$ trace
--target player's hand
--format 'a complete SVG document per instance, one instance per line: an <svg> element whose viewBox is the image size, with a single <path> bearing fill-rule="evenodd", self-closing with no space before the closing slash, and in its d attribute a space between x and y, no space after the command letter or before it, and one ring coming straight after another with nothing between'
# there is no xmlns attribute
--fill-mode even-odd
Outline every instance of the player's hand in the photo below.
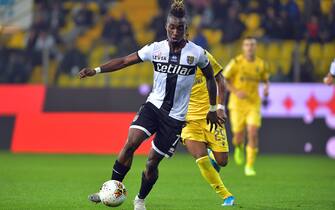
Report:
<svg viewBox="0 0 335 210"><path fill-rule="evenodd" d="M225 111L226 110L220 109L217 110L217 115L219 120L221 124L224 124L227 120L227 115Z"/></svg>
<svg viewBox="0 0 335 210"><path fill-rule="evenodd" d="M265 97L262 101L262 106L266 108L267 108L269 104L269 100L268 97Z"/></svg>
<svg viewBox="0 0 335 210"><path fill-rule="evenodd" d="M213 126L215 130L216 130L218 126L222 127L222 125L221 121L223 121L223 119L221 119L217 116L217 112L216 111L214 112L209 111L206 118L207 120L207 124L210 124L210 130L211 132L213 130Z"/></svg>
<svg viewBox="0 0 335 210"><path fill-rule="evenodd" d="M329 74L325 77L324 78L323 80L324 84L328 85L332 85L333 84L333 80L334 80L332 76Z"/></svg>
<svg viewBox="0 0 335 210"><path fill-rule="evenodd" d="M235 91L237 92L235 93L238 98L240 99L244 99L248 96L247 95L245 92L238 90L239 91Z"/></svg>
<svg viewBox="0 0 335 210"><path fill-rule="evenodd" d="M84 68L79 72L79 76L81 80L82 79L86 77L91 77L95 75L96 73L97 72L93 69L88 68Z"/></svg>

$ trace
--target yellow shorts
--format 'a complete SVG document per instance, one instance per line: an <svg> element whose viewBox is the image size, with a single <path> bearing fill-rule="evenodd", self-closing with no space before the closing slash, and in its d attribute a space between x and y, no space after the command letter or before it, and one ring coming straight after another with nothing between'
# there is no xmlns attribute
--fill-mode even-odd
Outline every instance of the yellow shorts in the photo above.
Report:
<svg viewBox="0 0 335 210"><path fill-rule="evenodd" d="M241 110L230 109L230 121L233 133L234 132L235 133L243 131L246 127L248 125L259 127L261 126L261 116L260 109L239 109Z"/></svg>
<svg viewBox="0 0 335 210"><path fill-rule="evenodd" d="M211 133L210 130L210 125L207 125L206 119L202 119L198 120L192 120L187 122L185 127L183 128L181 136L183 140L183 144L185 139L190 140L206 143L208 148L209 148L213 151L218 152L227 152L230 150L229 149L226 132L225 128L219 127L215 130L213 129Z"/></svg>

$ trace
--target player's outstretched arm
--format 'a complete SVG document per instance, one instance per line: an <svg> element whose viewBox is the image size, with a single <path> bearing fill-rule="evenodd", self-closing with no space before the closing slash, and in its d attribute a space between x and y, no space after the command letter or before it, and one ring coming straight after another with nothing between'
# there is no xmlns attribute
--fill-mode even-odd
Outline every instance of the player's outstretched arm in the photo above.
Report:
<svg viewBox="0 0 335 210"><path fill-rule="evenodd" d="M207 115L207 123L210 123L210 130L212 130L214 125L214 128L217 129L217 126L222 126L221 123L223 120L224 119L219 119L216 112L217 110L216 100L217 94L217 88L215 78L214 78L212 66L209 64L208 66L203 69L201 69L203 74L206 79L208 92L209 94L210 105L210 109Z"/></svg>
<svg viewBox="0 0 335 210"><path fill-rule="evenodd" d="M90 77L95 75L98 73L102 73L113 72L124 68L134 64L142 62L143 61L139 58L138 53L133 53L129 55L124 57L112 59L106 63L94 69L88 68L84 68L79 72L79 76L81 79L86 77Z"/></svg>

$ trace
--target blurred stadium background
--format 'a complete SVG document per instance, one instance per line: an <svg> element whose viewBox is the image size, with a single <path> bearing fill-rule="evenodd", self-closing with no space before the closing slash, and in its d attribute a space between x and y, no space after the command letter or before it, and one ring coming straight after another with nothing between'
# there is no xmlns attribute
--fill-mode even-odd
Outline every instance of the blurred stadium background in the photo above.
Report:
<svg viewBox="0 0 335 210"><path fill-rule="evenodd" d="M1 71L0 82L17 83L42 84L60 87L98 87L133 88L143 84L152 84L152 72L149 64L133 67L126 71L92 80L79 81L74 76L82 66L96 66L112 57L124 55L138 49L144 45L155 40L161 40L165 38L165 15L169 7L169 0L159 0L133 1L129 0L83 1L51 1L27 0L23 1L3 0L1 4L1 68L8 71ZM240 52L240 38L249 35L259 38L258 55L271 63L272 82L319 82L326 73L335 53L335 22L333 0L271 0L267 1L245 0L232 1L226 0L187 0L190 21L189 33L190 39L210 50L223 64Z"/></svg>
<svg viewBox="0 0 335 210"><path fill-rule="evenodd" d="M84 66L95 67L111 58L128 54L155 40L165 39L165 16L170 4L168 0L91 0L84 1L20 0L0 0L0 149L14 153L37 153L116 154L124 144L129 124L138 108L145 100L151 88L153 71L150 64L144 63L113 74L103 74L91 79L79 80L76 74ZM224 65L240 52L241 39L246 36L255 36L258 40L257 54L269 62L271 69L271 85L269 102L263 106L263 126L260 132L260 140L261 166L280 165L281 159L291 165L290 171L296 170L296 178L301 175L293 163L304 164L303 156L287 156L296 154L321 155L311 162L319 167L314 169L333 180L324 184L327 189L334 185L334 162L325 157L335 158L335 87L329 87L320 83L329 70L329 65L335 57L335 0L185 0L188 9L189 21L189 39L206 48ZM8 184L13 172L20 172L20 166L27 158L35 168L42 164L56 164L56 156L14 156L2 151L0 160L4 167L0 175L0 182L10 190L14 185ZM100 174L97 183L101 183L109 174L111 159L85 156L84 161L90 160L101 162L94 167ZM147 141L137 152L145 155L151 145ZM240 188L250 202L257 200L244 188ZM58 160L63 161L64 171L68 170L66 157L60 156ZM229 176L236 176L237 168L226 169ZM335 206L333 202L321 209L331 209ZM97 176L85 168L79 168L92 176ZM1 174L6 170L10 171L2 177L6 181L1 182ZM232 185L238 190L239 182L232 181ZM274 159L265 154L281 154ZM39 167L35 172L47 177ZM89 193L94 187L90 185L85 189ZM308 206L302 209L313 209L313 203ZM275 177L270 169L263 169ZM257 209L271 209L269 205ZM5 197L5 192L0 190L1 197ZM304 176L315 176L305 172ZM274 203L280 210L280 203ZM143 161L136 167L141 168ZM35 160L47 160L42 163ZM269 191L272 183L268 182ZM74 205L67 201L67 205ZM88 183L89 179L82 181ZM78 170L76 176L80 176Z"/></svg>

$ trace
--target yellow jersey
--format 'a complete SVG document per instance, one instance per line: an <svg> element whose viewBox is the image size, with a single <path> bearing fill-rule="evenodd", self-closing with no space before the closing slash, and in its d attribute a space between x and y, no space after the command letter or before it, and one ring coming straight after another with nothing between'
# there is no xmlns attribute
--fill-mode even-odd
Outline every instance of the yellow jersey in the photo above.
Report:
<svg viewBox="0 0 335 210"><path fill-rule="evenodd" d="M261 105L261 100L259 94L259 83L268 80L269 76L269 70L268 65L265 61L258 57L257 56L253 62L247 61L243 55L239 55L232 59L226 67L223 74L226 79L230 81L235 88L242 91L246 93L246 98L242 99L238 98L234 93L230 94L228 109L241 109L253 107L259 109Z"/></svg>
<svg viewBox="0 0 335 210"><path fill-rule="evenodd" d="M209 102L209 96L207 88L206 79L203 75L201 70L197 69L195 77L195 81L192 88L191 93L189 104L188 111L186 118L187 121L192 120L205 119L209 110L210 105ZM213 69L214 73L215 76L220 73L223 69L223 68L214 58L210 53L206 51L208 58Z"/></svg>

